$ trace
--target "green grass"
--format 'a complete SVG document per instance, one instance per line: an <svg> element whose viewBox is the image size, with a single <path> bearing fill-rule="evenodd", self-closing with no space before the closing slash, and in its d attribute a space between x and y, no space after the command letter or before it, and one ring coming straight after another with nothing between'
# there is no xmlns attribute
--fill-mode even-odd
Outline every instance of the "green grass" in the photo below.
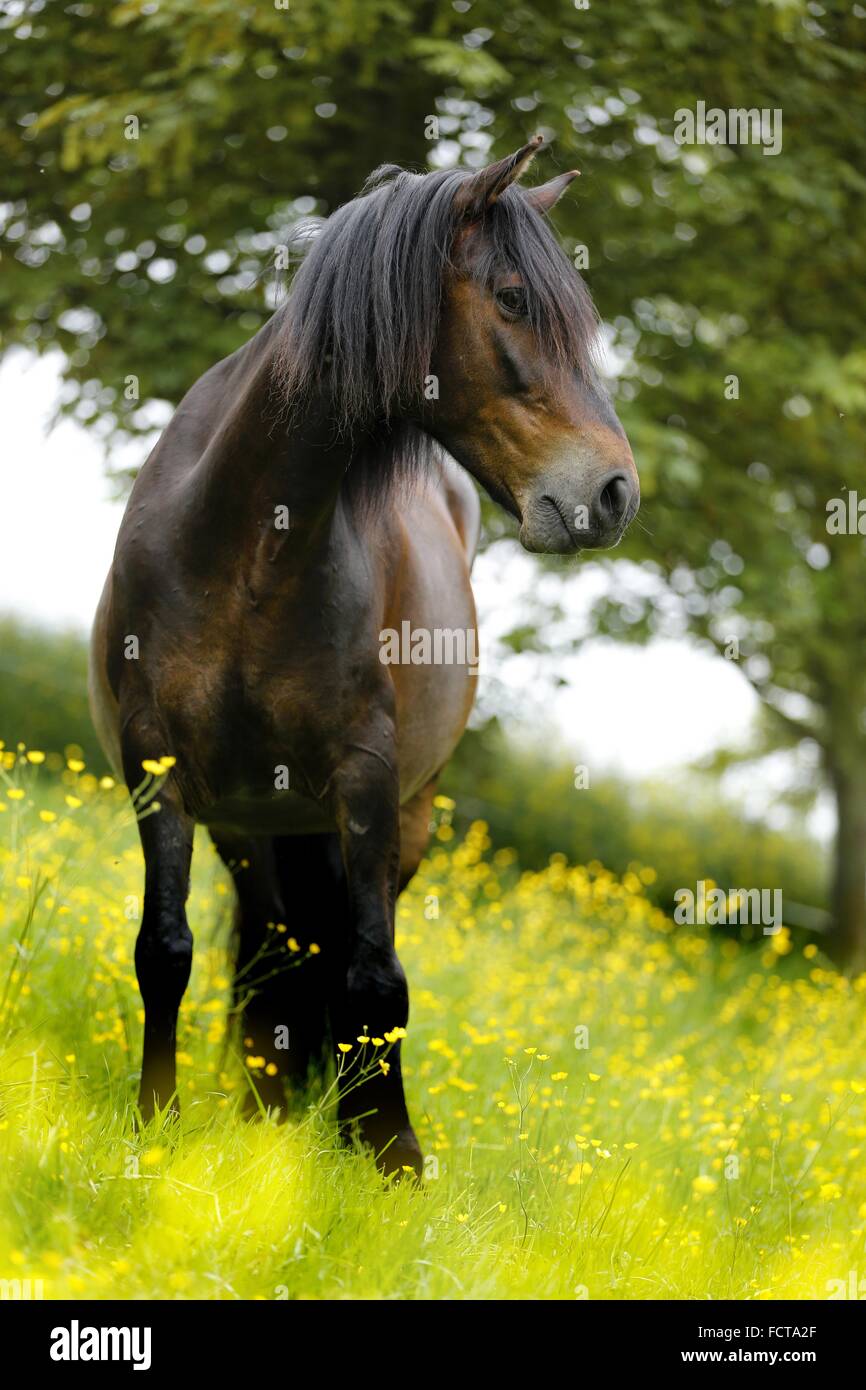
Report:
<svg viewBox="0 0 866 1390"><path fill-rule="evenodd" d="M9 753L0 786L0 1153L0 1279L42 1279L46 1298L442 1298L571 1299L828 1297L828 1281L866 1275L866 1104L864 984L839 977L813 949L795 953L786 932L751 947L671 924L645 897L653 869L636 866L620 881L596 865L572 868L558 859L542 872L522 875L507 852L493 853L479 824L460 845L451 838L447 803L427 863L399 906L399 945L413 995L404 1059L410 1108L429 1163L424 1185L385 1186L365 1157L336 1147L331 1086L297 1100L288 1124L246 1122L239 1113L250 1083L227 1020L229 883L205 837L197 841L189 909L197 955L180 1025L181 1128L135 1134L132 1109L142 1019L132 961L143 866L126 795L76 768L56 773Z"/></svg>

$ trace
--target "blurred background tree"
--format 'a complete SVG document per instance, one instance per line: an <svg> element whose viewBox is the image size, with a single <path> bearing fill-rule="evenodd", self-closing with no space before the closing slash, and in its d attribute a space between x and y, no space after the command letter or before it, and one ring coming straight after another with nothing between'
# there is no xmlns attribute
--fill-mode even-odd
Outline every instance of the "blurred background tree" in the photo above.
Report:
<svg viewBox="0 0 866 1390"><path fill-rule="evenodd" d="M5 182L0 322L5 343L66 353L64 408L111 444L152 427L151 401L175 403L200 373L255 332L284 292L274 252L296 242L298 223L351 197L377 163L486 162L541 130L551 142L535 168L539 180L559 168L582 168L578 196L562 201L555 220L605 315L607 349L617 365L616 395L641 470L644 509L622 551L662 581L650 597L615 586L595 612L599 629L634 641L678 623L738 663L776 720L779 741L814 740L836 802L839 826L831 893L837 954L858 966L866 963L866 681L863 658L866 537L826 530L829 500L865 495L866 353L858 344L866 307L863 192L866 10L860 4L786 0L737 6L724 0L575 5L568 0L460 0L412 5L394 0L292 0L292 4L181 0L93 4L21 0L1 7L0 29L7 121L0 136ZM702 100L708 107L781 109L784 145L775 157L758 145L680 145L673 140L675 113ZM510 534L507 519L487 509L487 536ZM532 640L543 647L546 615L538 610Z"/></svg>

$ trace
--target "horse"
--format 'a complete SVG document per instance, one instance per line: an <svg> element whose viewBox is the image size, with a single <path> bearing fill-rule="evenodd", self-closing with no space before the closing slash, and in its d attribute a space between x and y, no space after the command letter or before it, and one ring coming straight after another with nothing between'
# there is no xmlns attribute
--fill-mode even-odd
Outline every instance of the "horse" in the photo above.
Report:
<svg viewBox="0 0 866 1390"><path fill-rule="evenodd" d="M91 713L105 753L134 796L145 866L144 902L134 959L145 1015L138 1115L145 1122L177 1111L176 1028L194 950L186 909L195 825L205 825L236 887L236 1000L258 1108L279 1113L315 1069L337 1054L337 1133L372 1154L383 1174L422 1173L422 1157L404 1096L400 1054L409 1014L408 982L394 948L395 903L424 856L438 776L464 732L477 682L472 653L476 619L469 575L481 527L477 483L518 523L521 544L531 552L564 554L616 545L639 507L639 484L629 444L599 377L595 356L598 322L590 295L546 219L576 170L529 189L519 183L542 137L480 169L453 168L417 174L386 164L312 236L284 302L253 338L193 383L134 481L94 624L90 666ZM382 633L410 631L472 637L427 659L383 660ZM144 807L142 785L153 782L159 791Z"/></svg>

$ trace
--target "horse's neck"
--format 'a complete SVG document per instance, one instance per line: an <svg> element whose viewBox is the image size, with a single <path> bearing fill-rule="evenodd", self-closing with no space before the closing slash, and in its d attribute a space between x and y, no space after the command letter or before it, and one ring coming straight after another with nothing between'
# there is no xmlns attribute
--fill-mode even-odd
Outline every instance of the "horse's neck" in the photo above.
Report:
<svg viewBox="0 0 866 1390"><path fill-rule="evenodd" d="M237 356L224 378L209 382L197 410L213 410L214 423L208 444L196 466L192 489L198 524L208 527L215 539L263 546L266 552L301 554L310 547L320 545L328 530L351 457L350 447L336 439L326 400L313 401L301 417L287 420L288 413L279 399L277 359L279 339L269 323Z"/></svg>

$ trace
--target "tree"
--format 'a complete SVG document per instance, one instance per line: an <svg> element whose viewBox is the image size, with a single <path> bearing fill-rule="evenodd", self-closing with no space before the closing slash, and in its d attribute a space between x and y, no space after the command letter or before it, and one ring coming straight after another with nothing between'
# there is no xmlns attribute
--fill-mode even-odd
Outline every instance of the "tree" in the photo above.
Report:
<svg viewBox="0 0 866 1390"><path fill-rule="evenodd" d="M480 90L502 75L495 61L448 36L430 37L435 5L405 6L392 0L294 0L290 5L223 0L69 4L22 0L0 18L8 124L0 135L6 197L0 318L6 339L43 351L59 345L66 355L66 408L105 436L148 431L153 419L139 404L156 398L175 403L206 368L250 337L268 317L279 289L274 253L289 241L293 224L311 211L326 212L355 193L368 172L385 160L423 163L431 147L424 127L448 76Z"/></svg>
<svg viewBox="0 0 866 1390"><path fill-rule="evenodd" d="M565 0L481 0L411 5L395 0L292 0L291 5L184 0L70 5L22 2L5 8L2 53L10 126L0 137L8 194L0 316L7 342L66 351L67 408L108 437L150 426L139 401L176 400L203 370L254 332L275 302L274 249L292 244L294 223L351 196L374 165L461 156L470 162L515 147L537 128L551 138L537 176L575 165L583 170L578 197L562 201L555 216L604 313L622 367L617 396L643 479L644 511L623 552L654 566L679 595L694 632L723 649L737 635L741 668L786 729L818 741L840 818L833 897L838 954L866 964L866 692L864 688L863 535L827 532L828 501L865 492L866 354L857 344L864 317L864 55L862 7L841 1L733 4L726 0L575 5ZM678 144L679 111L696 111L698 101L710 108L759 108L782 113L782 144ZM652 626L622 606L599 617L637 635ZM508 523L495 516L490 534L505 534Z"/></svg>

